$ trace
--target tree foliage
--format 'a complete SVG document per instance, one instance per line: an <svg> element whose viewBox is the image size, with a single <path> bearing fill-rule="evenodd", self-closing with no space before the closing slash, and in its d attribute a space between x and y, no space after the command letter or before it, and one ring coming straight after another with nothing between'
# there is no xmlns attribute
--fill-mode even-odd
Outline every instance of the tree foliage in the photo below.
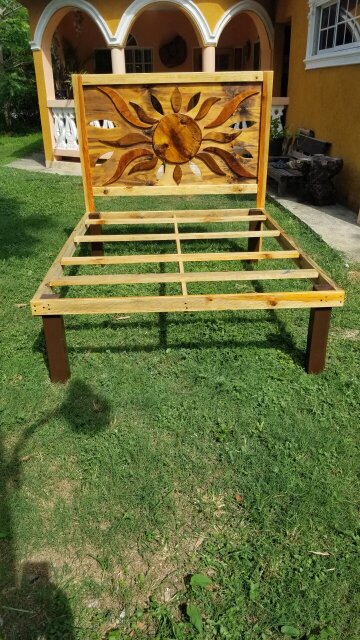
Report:
<svg viewBox="0 0 360 640"><path fill-rule="evenodd" d="M0 103L1 107L0 120L0 127L8 129L17 128L21 123L32 124L37 120L38 115L35 78L32 57L29 45L30 36L27 11L17 0L0 0Z"/></svg>

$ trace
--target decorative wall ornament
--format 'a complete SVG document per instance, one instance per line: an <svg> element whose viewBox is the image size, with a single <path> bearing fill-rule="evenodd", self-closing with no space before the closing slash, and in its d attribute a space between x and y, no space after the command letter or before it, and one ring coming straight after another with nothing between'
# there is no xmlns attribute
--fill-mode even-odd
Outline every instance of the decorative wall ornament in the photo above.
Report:
<svg viewBox="0 0 360 640"><path fill-rule="evenodd" d="M185 40L179 35L177 35L169 42L165 44L160 47L159 52L160 59L163 65L169 68L172 68L180 65L184 63L186 59L187 55L187 45Z"/></svg>

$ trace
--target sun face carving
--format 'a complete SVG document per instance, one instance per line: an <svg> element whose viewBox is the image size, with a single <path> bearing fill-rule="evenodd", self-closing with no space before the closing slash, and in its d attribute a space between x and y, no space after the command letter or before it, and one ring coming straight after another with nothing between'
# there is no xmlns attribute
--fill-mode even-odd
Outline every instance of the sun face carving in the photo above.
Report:
<svg viewBox="0 0 360 640"><path fill-rule="evenodd" d="M243 102L260 93L256 87L247 87L239 93L228 96L220 86L222 94L201 98L201 91L192 94L186 105L184 99L185 86L182 92L176 86L172 91L170 98L162 93L155 94L155 88L150 88L138 98L137 102L125 99L118 91L111 87L101 86L97 90L107 96L110 100L127 132L119 137L115 127L107 137L102 129L103 138L97 140L101 145L114 150L115 160L111 164L111 172L103 172L104 176L103 185L112 185L122 177L152 172L152 185L162 179L166 172L171 171L173 183L180 184L184 176L192 175L197 179L201 178L204 171L215 177L223 176L228 182L238 178L256 178L254 166L248 166L253 156L246 143L236 142L237 148L235 153L232 143L243 133L245 129L234 129L234 113L239 117L239 107ZM249 121L249 115L245 107L243 121ZM92 167L96 166L96 157L92 156ZM118 131L124 132L123 126Z"/></svg>
<svg viewBox="0 0 360 640"><path fill-rule="evenodd" d="M183 114L173 114L164 116L156 127L153 136L153 148L156 155L165 162L176 164L182 164L187 162L195 156L200 147L202 140L202 133L200 128L194 120L188 116Z"/></svg>

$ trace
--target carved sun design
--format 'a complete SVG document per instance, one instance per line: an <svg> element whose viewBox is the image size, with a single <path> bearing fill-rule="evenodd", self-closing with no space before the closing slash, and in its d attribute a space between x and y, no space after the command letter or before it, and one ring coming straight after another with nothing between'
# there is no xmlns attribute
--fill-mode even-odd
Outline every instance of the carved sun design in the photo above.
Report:
<svg viewBox="0 0 360 640"><path fill-rule="evenodd" d="M198 123L211 113L212 108L222 98L213 96L206 98L197 109L201 95L200 91L193 95L186 108L182 110L183 97L179 89L175 87L170 98L171 113L164 113L164 107L155 95L150 94L153 110L157 112L157 117L148 113L143 107L134 102L127 103L117 91L110 87L103 86L98 89L108 96L119 114L130 124L142 131L127 134L116 140L98 140L108 147L124 149L134 147L122 154L115 171L104 184L108 185L117 181L132 162L141 157L145 159L132 166L128 174L153 170L161 163L156 174L159 179L165 172L167 165L173 165L173 178L176 184L180 184L183 176L182 166L188 163L193 174L201 176L201 170L195 160L200 160L217 176L227 176L213 156L220 157L236 177L251 178L257 177L247 168L245 159L253 156L244 146L240 155L218 146L201 146L209 141L222 145L228 145L240 135L241 131L232 129L231 132L213 131L228 121L244 100L258 93L258 89L250 88L236 95L227 101L215 118L201 128Z"/></svg>

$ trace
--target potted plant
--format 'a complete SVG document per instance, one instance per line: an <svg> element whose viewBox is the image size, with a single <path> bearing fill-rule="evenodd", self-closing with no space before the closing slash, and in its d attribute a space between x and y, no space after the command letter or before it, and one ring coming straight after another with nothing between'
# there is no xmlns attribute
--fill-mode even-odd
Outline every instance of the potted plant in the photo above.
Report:
<svg viewBox="0 0 360 640"><path fill-rule="evenodd" d="M283 144L285 137L285 131L282 126L281 121L279 116L271 117L270 131L269 156L273 156L278 157L282 155L282 150Z"/></svg>

